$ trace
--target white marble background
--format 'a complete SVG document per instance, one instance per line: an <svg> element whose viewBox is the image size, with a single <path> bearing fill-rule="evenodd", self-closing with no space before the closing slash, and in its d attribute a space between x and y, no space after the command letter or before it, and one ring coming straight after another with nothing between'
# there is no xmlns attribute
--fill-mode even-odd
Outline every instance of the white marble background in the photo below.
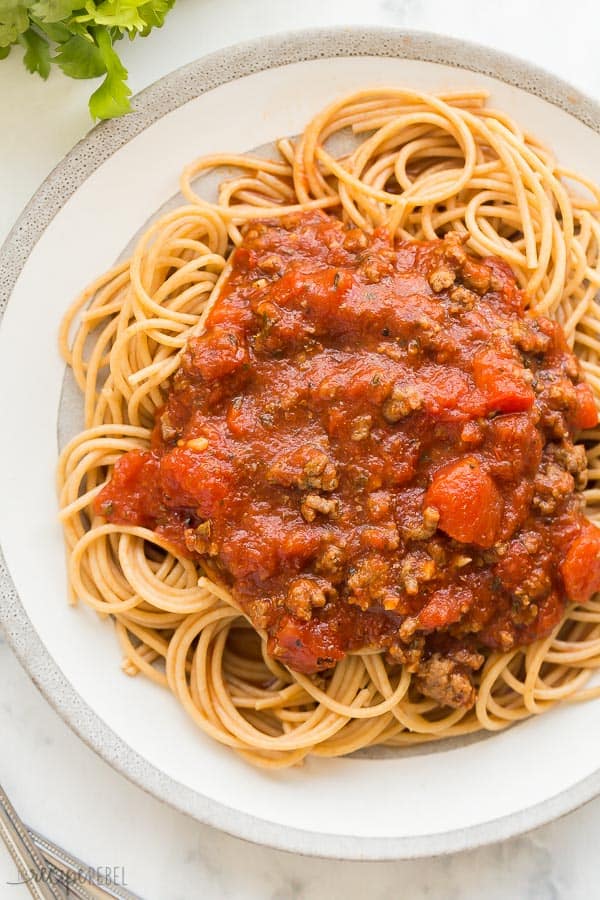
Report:
<svg viewBox="0 0 600 900"><path fill-rule="evenodd" d="M425 861L386 863L352 863L309 859L250 845L202 826L162 805L113 771L79 740L40 696L0 637L0 779L25 821L92 865L124 866L128 887L149 900L230 900L343 900L402 898L517 900L592 900L600 897L597 844L600 836L600 800L527 836L467 853ZM175 68L219 47L264 34L300 27L337 24L376 24L428 30L482 42L536 62L600 99L600 7L596 0L421 0L179 0L164 29L147 40L121 46L134 92ZM91 85L53 74L46 84L24 72L17 52L0 64L0 241L37 185L90 126L85 102ZM0 846L0 897L27 897L27 889L8 885L17 875L8 856Z"/></svg>

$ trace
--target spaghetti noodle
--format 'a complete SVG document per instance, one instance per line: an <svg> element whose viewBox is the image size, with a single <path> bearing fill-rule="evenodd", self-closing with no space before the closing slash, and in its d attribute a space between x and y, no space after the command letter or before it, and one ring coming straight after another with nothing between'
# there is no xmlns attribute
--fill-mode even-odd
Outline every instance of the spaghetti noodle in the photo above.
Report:
<svg viewBox="0 0 600 900"><path fill-rule="evenodd" d="M141 237L132 256L90 285L67 312L61 330L61 349L84 396L85 428L62 452L58 474L62 520L66 536L71 597L114 619L127 674L142 674L170 688L192 719L209 735L261 766L278 767L299 763L307 754L336 757L375 744L397 746L469 733L479 729L498 730L560 702L597 696L600 689L585 686L600 661L600 600L572 606L547 638L504 652L490 652L476 678L477 699L473 709L443 707L422 692L406 667L389 667L383 652L351 653L326 672L308 676L284 667L267 653L266 636L257 634L228 590L202 572L155 531L135 525L112 524L94 511L94 503L123 453L148 447L156 411L165 404L168 379L178 370L187 340L199 333L231 270L230 251L241 243L244 223L319 208L368 233L383 225L398 239L433 240L453 231L465 236L467 249L477 257L495 256L509 264L533 311L559 321L596 395L600 399L600 315L594 298L600 284L600 187L558 165L549 151L504 114L487 108L484 91L429 95L403 89L379 88L359 92L333 103L315 117L297 141L279 140L277 160L223 154L196 160L184 170L180 186L187 203L158 219ZM589 485L585 494L588 517L600 520L600 430L586 433ZM217 203L202 198L193 187L199 175L220 166L240 168L241 174L221 183ZM347 149L335 152L342 137Z"/></svg>

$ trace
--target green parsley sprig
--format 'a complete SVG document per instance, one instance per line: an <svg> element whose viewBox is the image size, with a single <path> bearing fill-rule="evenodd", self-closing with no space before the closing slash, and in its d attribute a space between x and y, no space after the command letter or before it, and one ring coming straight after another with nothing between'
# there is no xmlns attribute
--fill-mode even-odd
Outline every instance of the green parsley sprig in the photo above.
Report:
<svg viewBox="0 0 600 900"><path fill-rule="evenodd" d="M161 27L175 0L38 0L0 0L0 60L7 57L13 45L21 45L24 51L23 62L28 70L46 79L54 63L68 76L78 79L98 78L104 76L103 81L90 97L89 106L91 115L98 119L106 119L126 114L131 108L129 100L131 91L127 83L128 74L115 49L115 43L125 36L132 40L138 35L147 36L153 28Z"/></svg>

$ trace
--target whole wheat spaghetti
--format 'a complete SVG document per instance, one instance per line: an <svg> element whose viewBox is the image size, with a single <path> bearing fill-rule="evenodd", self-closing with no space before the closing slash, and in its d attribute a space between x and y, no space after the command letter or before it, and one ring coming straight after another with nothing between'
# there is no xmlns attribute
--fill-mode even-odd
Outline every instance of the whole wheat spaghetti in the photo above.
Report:
<svg viewBox="0 0 600 900"><path fill-rule="evenodd" d="M392 87L363 90L338 100L317 114L297 140L279 140L276 159L221 154L195 160L181 174L185 204L156 220L141 237L131 257L94 281L68 309L60 333L61 350L85 398L85 428L62 451L58 479L72 602L82 601L115 623L127 675L142 674L169 688L202 731L260 766L279 767L300 763L307 754L337 757L374 744L398 746L470 733L480 729L497 730L563 702L598 696L599 688L585 686L600 663L600 599L569 607L564 618L545 639L504 652L490 651L476 677L477 701L472 709L444 707L421 692L406 666L390 667L383 652L355 652L318 675L304 675L287 668L267 654L266 637L254 629L226 589L152 530L136 526L112 524L94 511L94 502L123 453L148 447L156 410L164 406L168 381L177 370L188 338L201 332L203 323L230 271L230 256L249 220L281 218L302 210L320 209L367 233L385 225L398 239L433 240L453 231L466 237L466 247L475 257L495 256L509 264L534 311L559 321L600 403L600 316L595 298L600 284L600 187L559 165L548 149L503 113L488 108L483 90L433 95ZM588 463L587 516L600 520L600 429L585 433ZM194 186L199 175L224 165L240 171L221 183L216 203L204 199ZM336 152L336 142L353 134L352 149Z"/></svg>

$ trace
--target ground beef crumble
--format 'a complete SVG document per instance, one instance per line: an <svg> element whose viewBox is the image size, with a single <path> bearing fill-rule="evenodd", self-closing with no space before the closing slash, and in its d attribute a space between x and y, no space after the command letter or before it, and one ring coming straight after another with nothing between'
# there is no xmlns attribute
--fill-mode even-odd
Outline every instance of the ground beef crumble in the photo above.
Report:
<svg viewBox="0 0 600 900"><path fill-rule="evenodd" d="M557 322L527 314L526 300L505 262L472 258L458 233L430 242L391 241L385 230L369 235L319 211L251 224L233 257L231 273L206 321L204 333L190 339L155 428L151 450L125 453L96 501L97 512L111 521L152 527L182 553L210 567L269 640L269 652L291 668L310 673L330 668L348 652L378 649L413 672L420 692L447 707L469 707L474 701L478 675L490 650L506 651L544 636L561 620L567 601L585 602L600 586L600 532L584 520L579 492L585 486L586 456L578 434L598 422L593 396Z"/></svg>

